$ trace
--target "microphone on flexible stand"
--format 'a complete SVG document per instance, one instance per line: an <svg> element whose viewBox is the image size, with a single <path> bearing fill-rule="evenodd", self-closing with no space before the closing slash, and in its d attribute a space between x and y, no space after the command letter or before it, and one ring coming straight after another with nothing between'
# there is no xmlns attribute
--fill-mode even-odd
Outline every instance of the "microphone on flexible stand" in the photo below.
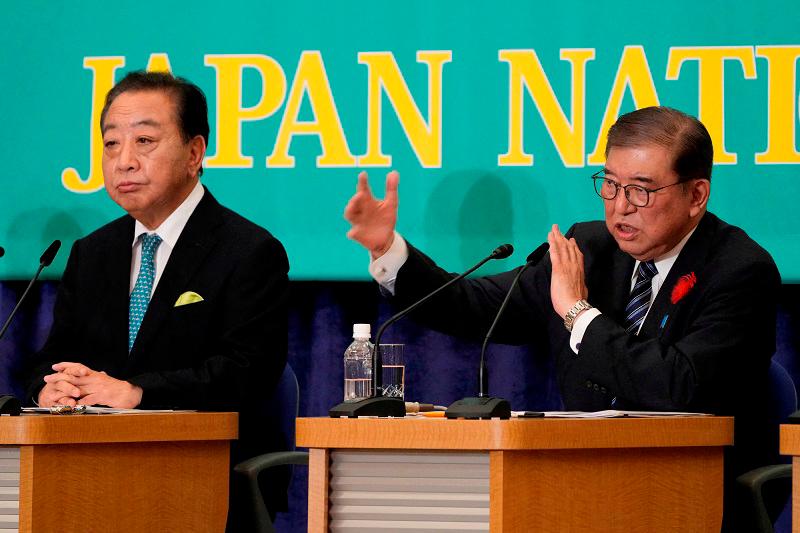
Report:
<svg viewBox="0 0 800 533"><path fill-rule="evenodd" d="M372 355L372 394L370 398L355 400L347 400L329 409L329 417L344 417L355 418L360 416L401 417L405 416L405 402L401 399L382 396L382 358L380 352L380 340L387 327L408 314L422 304L449 286L465 277L479 268L488 261L495 259L503 259L513 254L513 246L509 244L504 244L499 246L489 255L468 270L449 280L444 284L411 305L392 316L379 328L375 338Z"/></svg>
<svg viewBox="0 0 800 533"><path fill-rule="evenodd" d="M0 331L0 340L4 336L13 318L23 302L32 286L38 278L42 270L51 264L61 245L61 240L55 240L50 245L43 253L40 258L40 262L39 267L33 278L28 285Z"/></svg>
<svg viewBox="0 0 800 533"><path fill-rule="evenodd" d="M61 245L61 241L55 240L45 251L40 258L40 262L39 267L33 278L26 288L13 310L0 330L0 340L4 336L13 318L23 302L32 286L38 278L43 269L51 264ZM13 416L18 416L21 411L21 403L19 399L12 395L0 395L0 414L5 414ZM4 250L0 247L0 256L4 255Z"/></svg>
<svg viewBox="0 0 800 533"><path fill-rule="evenodd" d="M497 418L506 419L510 418L511 411L509 402L501 398L488 396L488 370L486 366L485 353L490 339L498 323L523 272L530 266L534 266L542 259L549 249L549 243L544 243L529 255L525 264L519 269L508 290L484 339L481 351L479 374L479 391L477 397L468 397L457 401L450 405L444 414L448 418L483 419Z"/></svg>

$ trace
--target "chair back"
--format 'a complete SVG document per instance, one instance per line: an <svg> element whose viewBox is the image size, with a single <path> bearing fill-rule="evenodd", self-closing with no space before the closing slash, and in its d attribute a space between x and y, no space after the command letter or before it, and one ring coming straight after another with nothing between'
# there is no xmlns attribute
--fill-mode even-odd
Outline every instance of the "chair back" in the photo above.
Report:
<svg viewBox="0 0 800 533"><path fill-rule="evenodd" d="M796 388L792 378L785 368L773 358L769 370L769 401L771 422L777 425L786 423L788 416L798 410L798 400Z"/></svg>
<svg viewBox="0 0 800 533"><path fill-rule="evenodd" d="M280 429L284 450L291 451L295 451L295 429L296 421L299 411L299 386L296 375L288 362L287 362L270 402L271 406L278 406L278 410L275 414L277 419L277 425Z"/></svg>

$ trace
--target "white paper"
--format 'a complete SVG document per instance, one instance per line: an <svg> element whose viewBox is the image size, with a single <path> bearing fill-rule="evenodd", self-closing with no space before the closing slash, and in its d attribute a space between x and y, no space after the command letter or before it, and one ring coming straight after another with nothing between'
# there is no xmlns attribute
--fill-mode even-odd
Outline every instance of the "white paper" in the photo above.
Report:
<svg viewBox="0 0 800 533"><path fill-rule="evenodd" d="M655 417L680 417L703 416L714 416L707 413L681 412L643 411L604 410L594 412L572 411L554 411L544 412L545 417L550 418L580 418L584 419L599 418L607 418L630 417L642 418ZM512 411L512 417L518 417L525 411Z"/></svg>

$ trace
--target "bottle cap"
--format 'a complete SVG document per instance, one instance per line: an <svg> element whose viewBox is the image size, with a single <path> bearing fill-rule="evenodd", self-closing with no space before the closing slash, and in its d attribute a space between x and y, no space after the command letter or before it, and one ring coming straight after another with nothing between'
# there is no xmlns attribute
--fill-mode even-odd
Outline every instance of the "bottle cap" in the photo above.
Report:
<svg viewBox="0 0 800 533"><path fill-rule="evenodd" d="M371 328L370 324L354 324L353 329L353 338L370 338L371 334Z"/></svg>

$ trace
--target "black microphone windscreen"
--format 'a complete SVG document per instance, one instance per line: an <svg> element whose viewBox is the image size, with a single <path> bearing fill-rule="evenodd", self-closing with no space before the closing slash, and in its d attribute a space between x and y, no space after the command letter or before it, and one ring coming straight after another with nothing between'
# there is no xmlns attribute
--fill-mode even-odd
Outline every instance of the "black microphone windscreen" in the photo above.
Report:
<svg viewBox="0 0 800 533"><path fill-rule="evenodd" d="M538 263L544 256L548 252L549 248L549 243L545 242L534 250L527 258L527 263L534 265Z"/></svg>
<svg viewBox="0 0 800 533"><path fill-rule="evenodd" d="M513 253L514 249L511 244L502 244L495 249L492 253L492 259L503 259L509 257Z"/></svg>
<svg viewBox="0 0 800 533"><path fill-rule="evenodd" d="M5 253L5 252L4 248L0 246L0 257L2 257Z"/></svg>
<svg viewBox="0 0 800 533"><path fill-rule="evenodd" d="M45 267L50 265L54 259L61 245L61 240L54 240L50 245L43 253L40 258L40 265L45 266Z"/></svg>

